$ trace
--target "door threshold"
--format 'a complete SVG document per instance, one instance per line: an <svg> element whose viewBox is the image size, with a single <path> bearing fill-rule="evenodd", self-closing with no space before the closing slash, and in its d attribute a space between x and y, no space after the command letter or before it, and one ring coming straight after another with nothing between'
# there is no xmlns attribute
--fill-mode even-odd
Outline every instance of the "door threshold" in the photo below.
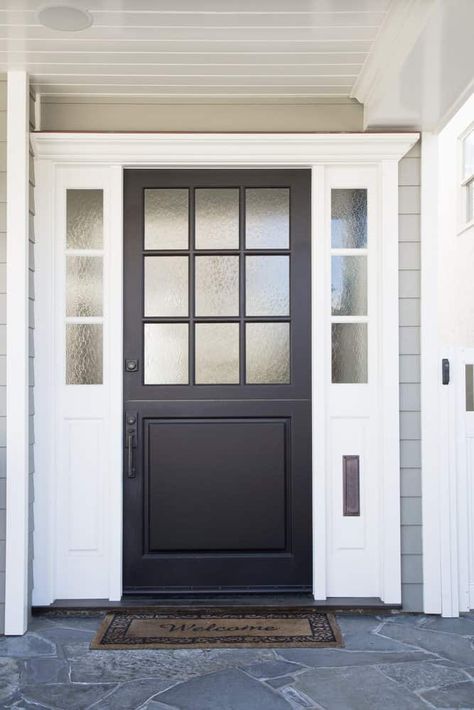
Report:
<svg viewBox="0 0 474 710"><path fill-rule="evenodd" d="M314 600L311 594L256 594L234 595L210 594L205 596L199 595L173 595L156 597L142 596L124 597L119 601L110 601L105 599L55 600L51 605L33 606L32 611L33 615L52 614L78 615L93 614L131 609L138 609L151 610L155 608L191 606L200 607L209 606L230 607L267 607L271 606L292 607L310 607L327 611L363 613L398 612L402 611L402 604L386 604L378 598L335 597L324 600Z"/></svg>

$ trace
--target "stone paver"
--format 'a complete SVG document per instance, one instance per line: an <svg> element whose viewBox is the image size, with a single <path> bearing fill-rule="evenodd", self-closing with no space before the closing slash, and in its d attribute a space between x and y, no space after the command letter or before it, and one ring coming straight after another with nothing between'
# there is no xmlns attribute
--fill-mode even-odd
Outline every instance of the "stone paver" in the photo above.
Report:
<svg viewBox="0 0 474 710"><path fill-rule="evenodd" d="M186 710L221 710L225 709L240 710L249 710L253 708L260 710L291 710L291 706L281 695L240 671L233 669L193 679L185 683L180 684L160 695L160 700L179 708L186 708Z"/></svg>
<svg viewBox="0 0 474 710"><path fill-rule="evenodd" d="M377 668L385 675L395 681L414 691L447 685L470 680L468 674L464 671L450 666L446 667L442 663L436 662L424 662L414 663L406 662L408 663L384 665Z"/></svg>
<svg viewBox="0 0 474 710"><path fill-rule="evenodd" d="M346 642L344 649L240 649L156 651L91 651L88 646L103 617L38 617L33 620L28 634L20 638L0 638L0 708L63 710L255 710L415 710L419 708L459 708L474 710L474 617L472 613L457 619L444 619L433 616L393 614L372 615L342 614L337 616Z"/></svg>
<svg viewBox="0 0 474 710"><path fill-rule="evenodd" d="M386 677L375 668L357 668L317 669L300 676L295 685L297 690L301 690L312 699L328 710L344 710L349 707L355 710L404 710L418 710L426 707L425 703L402 686L387 681Z"/></svg>
<svg viewBox="0 0 474 710"><path fill-rule="evenodd" d="M73 708L79 710L84 710L103 697L111 690L110 684L58 684L44 684L27 686L22 690L22 694L25 699L50 707L57 708Z"/></svg>
<svg viewBox="0 0 474 710"><path fill-rule="evenodd" d="M474 682L464 682L444 687L440 690L434 690L423 693L421 696L437 708L461 708L465 709L474 707Z"/></svg>

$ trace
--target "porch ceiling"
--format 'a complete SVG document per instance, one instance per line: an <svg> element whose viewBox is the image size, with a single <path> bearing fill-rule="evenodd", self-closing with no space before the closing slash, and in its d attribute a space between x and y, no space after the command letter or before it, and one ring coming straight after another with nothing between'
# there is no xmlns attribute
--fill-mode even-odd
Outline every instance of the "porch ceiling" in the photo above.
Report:
<svg viewBox="0 0 474 710"><path fill-rule="evenodd" d="M4 0L0 9L0 70L25 69L30 73L32 84L40 94L52 96L143 96L165 101L188 100L223 101L348 101L355 83L393 4L390 0L240 0L72 0L68 3L88 11L94 21L88 29L74 32L54 31L38 23L37 10L47 4L60 4L60 0Z"/></svg>

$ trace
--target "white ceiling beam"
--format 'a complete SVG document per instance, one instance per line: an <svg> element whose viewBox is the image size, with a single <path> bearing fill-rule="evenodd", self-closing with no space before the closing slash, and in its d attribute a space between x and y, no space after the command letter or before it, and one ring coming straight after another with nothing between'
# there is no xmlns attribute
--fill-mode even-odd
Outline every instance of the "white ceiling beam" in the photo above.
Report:
<svg viewBox="0 0 474 710"><path fill-rule="evenodd" d="M405 60L419 37L435 6L435 0L394 0L379 31L372 48L358 77L353 86L351 97L356 99L365 106L364 128L368 127L367 118L371 104L376 103L379 96L383 95L391 78L401 70Z"/></svg>

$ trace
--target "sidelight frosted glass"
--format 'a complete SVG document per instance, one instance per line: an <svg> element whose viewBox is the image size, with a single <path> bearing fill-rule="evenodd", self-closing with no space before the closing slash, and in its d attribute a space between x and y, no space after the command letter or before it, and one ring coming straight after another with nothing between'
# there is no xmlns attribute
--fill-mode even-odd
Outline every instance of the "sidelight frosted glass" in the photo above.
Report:
<svg viewBox="0 0 474 710"><path fill-rule="evenodd" d="M144 235L145 249L155 250L164 249L187 249L189 241L189 227L188 210L189 195L187 189L159 188L161 189L145 189Z"/></svg>
<svg viewBox="0 0 474 710"><path fill-rule="evenodd" d="M260 316L264 315L275 316L282 316L289 315L289 256L246 256L246 316Z"/></svg>
<svg viewBox="0 0 474 710"><path fill-rule="evenodd" d="M87 189L68 189L66 197L66 245L68 249L101 249L103 245L103 190Z"/></svg>
<svg viewBox="0 0 474 710"><path fill-rule="evenodd" d="M66 385L81 385L102 384L103 380L103 326L99 324L74 324L66 324Z"/></svg>
<svg viewBox="0 0 474 710"><path fill-rule="evenodd" d="M195 350L196 354L195 365L195 384L239 384L239 323L198 323L195 327Z"/></svg>
<svg viewBox="0 0 474 710"><path fill-rule="evenodd" d="M289 249L289 196L290 192L288 188L247 188L246 193L246 249Z"/></svg>
<svg viewBox="0 0 474 710"><path fill-rule="evenodd" d="M474 412L474 366L471 364L466 364L465 369L465 376L466 398L466 411L470 412Z"/></svg>
<svg viewBox="0 0 474 710"><path fill-rule="evenodd" d="M174 256L165 256L161 257L151 256L145 258L144 285L144 311L146 317L188 317L188 257Z"/></svg>
<svg viewBox="0 0 474 710"><path fill-rule="evenodd" d="M290 328L289 323L246 323L246 384L281 384L290 383Z"/></svg>
<svg viewBox="0 0 474 710"><path fill-rule="evenodd" d="M368 378L367 347L367 323L332 323L332 383L366 383Z"/></svg>
<svg viewBox="0 0 474 710"><path fill-rule="evenodd" d="M195 308L197 316L239 316L239 256L198 256L195 261Z"/></svg>
<svg viewBox="0 0 474 710"><path fill-rule="evenodd" d="M201 188L195 190L195 243L196 249L239 249L239 190L235 188Z"/></svg>
<svg viewBox="0 0 474 710"><path fill-rule="evenodd" d="M103 312L103 290L102 281L103 261L101 256L77 256L67 255L66 260L66 315L79 317L90 316L101 316Z"/></svg>
<svg viewBox="0 0 474 710"><path fill-rule="evenodd" d="M332 256L332 315L367 315L367 260L366 256Z"/></svg>
<svg viewBox="0 0 474 710"><path fill-rule="evenodd" d="M363 248L367 247L367 189L332 189L331 194L331 239L333 248Z"/></svg>
<svg viewBox="0 0 474 710"><path fill-rule="evenodd" d="M188 371L188 323L149 323L144 325L144 357L145 361L144 384L188 384L189 380Z"/></svg>

